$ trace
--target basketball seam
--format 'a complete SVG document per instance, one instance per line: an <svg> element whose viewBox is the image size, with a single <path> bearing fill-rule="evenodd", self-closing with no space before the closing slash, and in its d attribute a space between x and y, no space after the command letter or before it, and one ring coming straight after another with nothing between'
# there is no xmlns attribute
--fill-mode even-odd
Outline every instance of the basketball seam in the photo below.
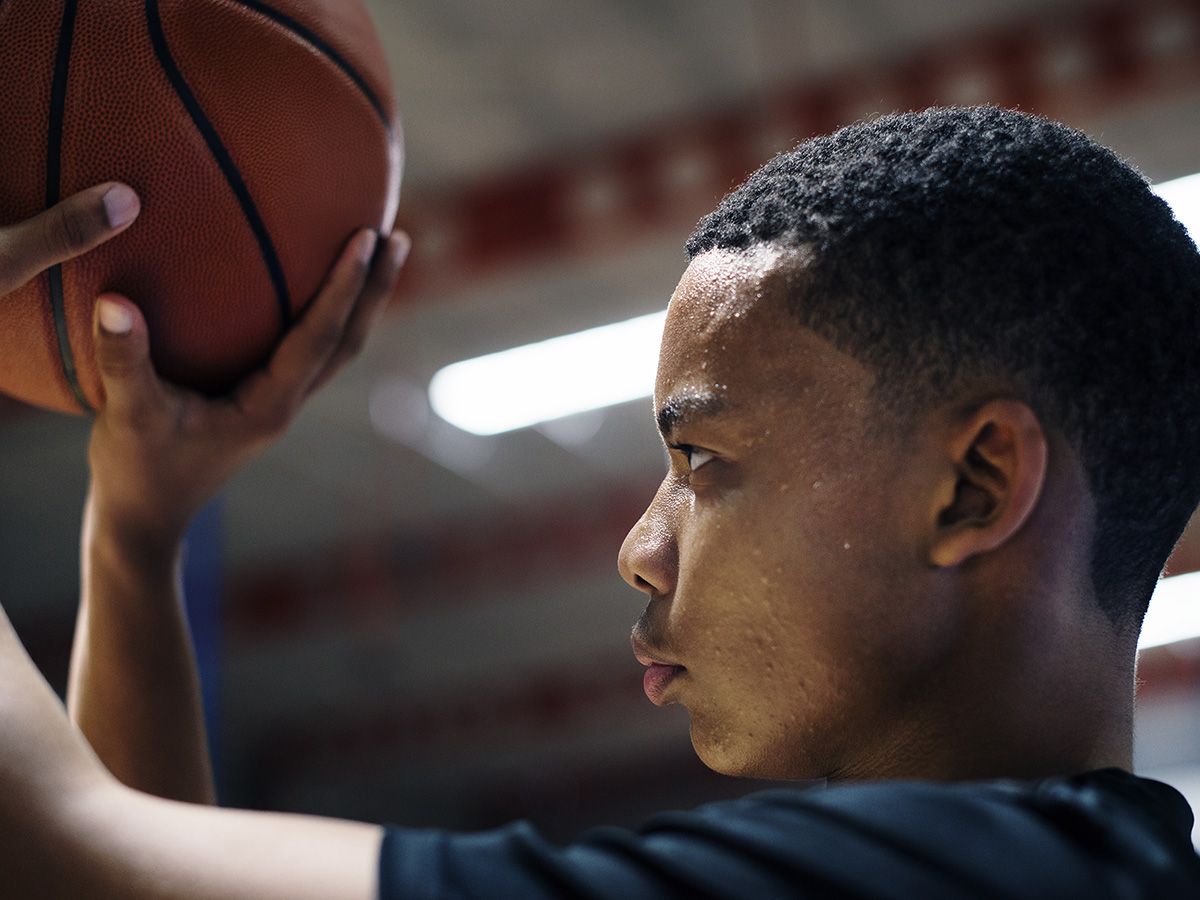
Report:
<svg viewBox="0 0 1200 900"><path fill-rule="evenodd" d="M358 71L328 43L315 33L295 20L267 5L259 0L232 0L243 6L260 13L308 43L316 50L325 56L346 74L359 89L376 112L390 137L392 131L390 116L381 101Z"/></svg>
<svg viewBox="0 0 1200 900"><path fill-rule="evenodd" d="M276 293L284 329L290 327L292 320L291 300L282 266L268 230L235 163L209 118L190 88L171 54L162 25L158 0L146 0L145 7L151 41L160 64L175 91L204 140L238 201L244 215L257 241Z"/></svg>
<svg viewBox="0 0 1200 900"><path fill-rule="evenodd" d="M61 183L61 155L71 50L73 42L78 0L65 0L56 53L47 136L46 209L52 208L60 201ZM80 384L72 350L66 317L61 264L55 264L47 273L56 337L63 374L75 399L86 414L94 412Z"/></svg>

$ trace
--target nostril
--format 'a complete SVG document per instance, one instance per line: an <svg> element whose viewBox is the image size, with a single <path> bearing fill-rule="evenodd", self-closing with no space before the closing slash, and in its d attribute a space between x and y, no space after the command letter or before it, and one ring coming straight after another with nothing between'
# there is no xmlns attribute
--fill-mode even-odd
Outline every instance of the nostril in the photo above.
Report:
<svg viewBox="0 0 1200 900"><path fill-rule="evenodd" d="M654 591L654 586L640 575L635 575L636 587L641 590Z"/></svg>

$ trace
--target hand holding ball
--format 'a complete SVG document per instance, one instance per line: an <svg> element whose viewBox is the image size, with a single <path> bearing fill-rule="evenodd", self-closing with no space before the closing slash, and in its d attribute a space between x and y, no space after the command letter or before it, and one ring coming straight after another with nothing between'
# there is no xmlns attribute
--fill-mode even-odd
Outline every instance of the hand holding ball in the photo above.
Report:
<svg viewBox="0 0 1200 900"><path fill-rule="evenodd" d="M0 5L0 80L9 87L0 102L0 226L11 239L0 258L0 273L12 291L0 303L0 390L43 407L75 412L103 405L103 391L93 356L92 319L95 299L108 291L131 298L143 313L156 369L163 378L210 395L224 394L265 362L360 227L390 233L398 201L402 148L386 60L362 0L108 0L103 4L10 0ZM136 214L136 221L106 243L101 211L113 221ZM38 234L67 233L69 246L32 248ZM124 203L120 182L135 189L133 204Z"/></svg>

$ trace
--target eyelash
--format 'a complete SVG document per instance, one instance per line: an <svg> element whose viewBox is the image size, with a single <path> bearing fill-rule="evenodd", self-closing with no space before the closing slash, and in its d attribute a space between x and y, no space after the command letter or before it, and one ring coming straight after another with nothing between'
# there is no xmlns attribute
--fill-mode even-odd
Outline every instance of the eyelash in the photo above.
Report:
<svg viewBox="0 0 1200 900"><path fill-rule="evenodd" d="M672 448L684 454L688 465L689 471L694 472L715 458L715 454L710 451L704 450L688 444L672 445ZM706 456L698 465L693 462L693 457L698 454Z"/></svg>

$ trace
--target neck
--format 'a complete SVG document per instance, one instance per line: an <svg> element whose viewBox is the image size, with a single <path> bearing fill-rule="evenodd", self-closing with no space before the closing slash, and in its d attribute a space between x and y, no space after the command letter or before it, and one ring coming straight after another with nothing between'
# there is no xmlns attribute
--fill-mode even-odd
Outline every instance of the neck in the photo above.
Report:
<svg viewBox="0 0 1200 900"><path fill-rule="evenodd" d="M992 622L951 664L937 672L883 732L885 738L849 766L830 775L832 780L895 778L913 778L943 781L1006 777L1033 778L1113 767L1132 770L1135 647L1115 637L1104 615L1089 613L1072 622L1042 622L999 629Z"/></svg>

